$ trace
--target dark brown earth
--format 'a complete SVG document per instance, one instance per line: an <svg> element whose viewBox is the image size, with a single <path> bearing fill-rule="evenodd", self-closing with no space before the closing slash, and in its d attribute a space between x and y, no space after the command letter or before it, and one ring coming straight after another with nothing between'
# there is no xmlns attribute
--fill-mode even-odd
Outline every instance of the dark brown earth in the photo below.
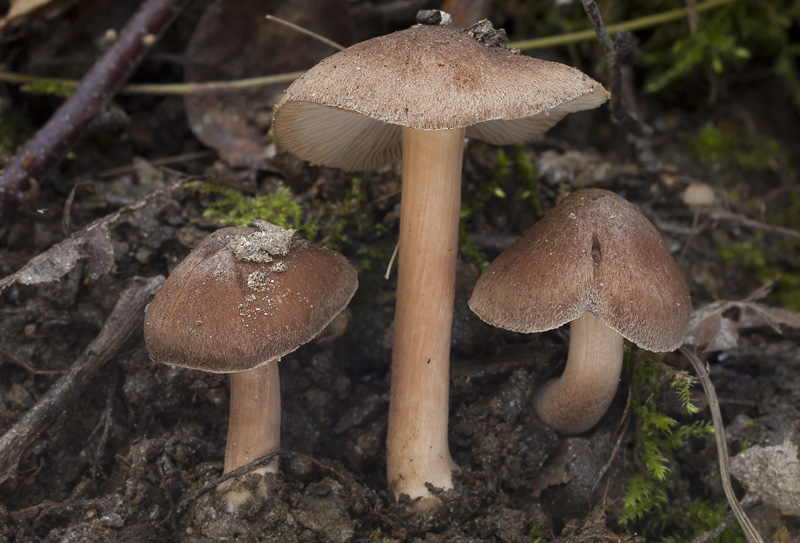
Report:
<svg viewBox="0 0 800 543"><path fill-rule="evenodd" d="M498 331L479 321L465 305L480 271L480 261L465 244L459 263L452 355L450 446L458 466L454 490L441 494L442 507L420 515L392 502L386 490L384 441L387 420L395 278L382 278L395 245L399 213L399 167L361 175L359 185L343 172L310 166L278 149L253 166L225 164L213 151L174 160L166 170L153 165L154 160L207 150L189 128L183 101L177 97L120 95L113 103L127 114L127 121L94 129L46 179L37 198L0 226L0 277L9 276L35 257L93 221L123 210L107 227L110 245L93 246L62 278L30 286L15 283L0 293L0 434L15 425L81 355L102 328L122 291L137 277L165 275L220 222L202 215L215 196L193 187L174 188L173 180L205 180L264 196L285 185L297 196L306 220L320 226L314 241L334 246L359 269L360 288L346 312L321 337L280 361L283 408L281 473L273 477L241 476L233 484L244 500L234 508L213 491L222 468L228 409L227 377L160 365L150 361L139 329L21 456L18 470L0 486L0 541L39 542L149 541L382 542L623 542L688 540L726 518L724 513L709 525L693 521L698 502L725 504L713 435L692 441L665 455L677 481L665 509L637 522L620 523L627 476L641 470L639 422L626 405L633 372L628 364L613 408L595 429L579 436L563 437L540 423L530 405L532 389L562 368L567 348L567 329L529 336ZM505 150L470 141L464 163L465 230L474 248L489 261L537 219L526 193L524 161L535 165L542 208L549 209L565 194L588 185L613 190L632 201L654 223L677 258L692 237L680 263L688 279L695 309L720 300L741 300L775 276L782 275L762 304L800 311L800 204L798 186L800 116L789 87L769 59L755 55L710 86L701 69L667 92L638 96L642 116L654 127L655 177L644 174L623 128L610 122L608 108L569 116L542 141ZM790 326L769 327L739 307L724 312L739 340L707 355L727 430L729 454L758 445L800 444L800 332ZM127 20L137 3L97 0L39 13L2 37L0 67L4 70L78 78L101 52L98 37ZM0 85L0 139L1 162L48 118L61 99ZM134 76L138 82L181 81L180 57L208 3L191 3ZM343 7L354 41L407 26L417 5L394 9L381 3L351 2ZM800 539L800 517L763 494L747 510L766 542L789 543ZM534 54L577 65L599 80L607 80L598 44L593 41ZM701 413L690 418L662 377L658 409L683 424L711 418L699 384L692 393ZM534 18L521 2L503 2L490 9L489 18L531 36ZM717 197L692 227L694 212L681 201L682 190L694 179L711 185ZM697 135L708 125L735 138L718 155L699 154ZM762 153L766 167L747 170L734 155ZM91 260L113 255L114 271L94 277ZM764 475L774 481L800 479L796 458L793 470ZM262 112L247 119L268 147ZM677 369L688 368L684 357L674 353L663 360ZM637 63L637 86L653 75ZM640 34L645 50L655 32ZM726 541L745 541L729 531ZM231 79L248 75L220 71ZM749 489L735 485L740 498Z"/></svg>

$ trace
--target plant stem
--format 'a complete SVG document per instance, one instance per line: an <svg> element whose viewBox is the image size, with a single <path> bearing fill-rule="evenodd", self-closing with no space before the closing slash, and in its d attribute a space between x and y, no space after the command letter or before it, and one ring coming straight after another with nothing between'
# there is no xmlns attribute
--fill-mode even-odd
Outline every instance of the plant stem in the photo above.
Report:
<svg viewBox="0 0 800 543"><path fill-rule="evenodd" d="M631 31L657 26L687 17L691 13L687 7L675 9L618 23L612 24L606 27L609 34L613 35L623 29ZM575 43L592 39L596 34L592 28L580 31L534 39L509 42L508 47L514 48L526 51ZM709 0L696 6L697 13L717 8L730 3L736 0Z"/></svg>

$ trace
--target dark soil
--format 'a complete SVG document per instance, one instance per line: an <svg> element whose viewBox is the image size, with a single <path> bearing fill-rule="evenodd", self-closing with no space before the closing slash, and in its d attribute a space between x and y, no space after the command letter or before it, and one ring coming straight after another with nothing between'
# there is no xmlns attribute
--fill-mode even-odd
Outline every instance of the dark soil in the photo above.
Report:
<svg viewBox="0 0 800 543"><path fill-rule="evenodd" d="M480 263L466 250L460 259L452 347L450 446L458 466L454 490L441 493L441 508L419 515L392 501L386 490L384 441L387 421L395 279L382 279L395 244L399 213L398 167L362 176L362 190L354 195L350 174L309 165L279 150L256 168L227 166L212 152L159 169L150 164L156 159L205 150L188 126L180 98L119 96L115 102L129 117L123 125L104 126L86 137L47 179L37 199L0 226L0 276L6 276L94 220L135 203L182 175L266 195L282 184L298 195L308 219L322 225L316 242L331 242L359 268L360 288L346 312L321 337L280 361L283 408L281 474L268 476L242 475L232 483L238 505L214 491L222 466L228 416L227 377L152 363L139 330L22 456L17 473L0 486L0 542L146 541L383 542L518 542L535 541L590 542L642 541L643 524L619 524L627 476L639 469L637 424L626 407L632 370L627 369L615 403L596 429L566 438L540 423L530 405L532 389L562 368L568 346L566 329L528 336L494 329L473 316L465 304L480 273ZM640 96L643 117L655 127L654 148L660 176L644 176L623 129L609 120L608 108L570 116L539 142L504 150L470 141L465 157L463 199L471 214L465 221L474 246L490 260L536 221L515 157L524 155L538 168L540 200L545 211L568 192L587 186L611 189L631 200L658 227L671 251L678 257L692 230L693 213L680 198L689 179L712 185L718 200L703 212L681 265L687 274L695 308L721 299L741 300L765 282L767 270L800 277L796 238L713 214L721 212L796 229L800 119L782 79L753 68L754 77L721 85L712 107L702 93L686 104L665 96ZM11 428L79 357L101 329L123 289L136 277L165 275L220 223L201 214L214 197L192 187L161 190L108 227L116 270L93 280L83 259L60 280L35 286L12 285L0 294L0 434ZM725 314L740 326L738 346L710 354L711 375L721 402L731 456L749 446L800 442L800 333L786 326L775 329L749 322L735 310ZM99 53L97 37L128 19L135 3L95 1L68 6L58 17L34 17L0 46L3 69L78 78ZM680 483L668 501L689 518L696 501L724 502L713 435L691 441L667 458ZM729 159L710 164L692 151L693 136L708 123L726 130L741 127L778 143L769 168L744 172ZM137 81L178 81L182 74L173 53L182 51L207 4L191 4L134 76ZM60 100L0 85L2 132L27 134L45 122ZM354 41L406 26L416 6L395 12L379 3L351 2ZM766 541L798 542L800 520L761 500L748 510ZM711 417L705 408L692 420L664 384L658 401L664 412L684 423ZM590 42L572 50L596 79L605 80L597 44ZM770 266L722 258L720 250L745 241ZM785 280L762 303L781 307L799 285ZM511 23L521 8L513 2L494 8L490 18ZM564 50L546 50L541 55L571 63ZM664 361L682 370L687 363L676 353ZM698 384L693 396L700 407L707 405ZM506 171L499 170L500 152L512 162Z"/></svg>

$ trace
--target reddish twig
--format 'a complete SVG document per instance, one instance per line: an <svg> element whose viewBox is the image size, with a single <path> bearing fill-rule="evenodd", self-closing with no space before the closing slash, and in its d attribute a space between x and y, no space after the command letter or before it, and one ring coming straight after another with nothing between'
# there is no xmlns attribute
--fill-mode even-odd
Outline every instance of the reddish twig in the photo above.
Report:
<svg viewBox="0 0 800 543"><path fill-rule="evenodd" d="M49 170L79 139L85 132L91 120L101 114L105 105L124 82L183 6L187 0L146 0L120 33L117 41L92 67L73 94L68 98L49 120L23 148L12 157L0 175L0 222L4 221L13 210L33 199L38 191L38 183Z"/></svg>

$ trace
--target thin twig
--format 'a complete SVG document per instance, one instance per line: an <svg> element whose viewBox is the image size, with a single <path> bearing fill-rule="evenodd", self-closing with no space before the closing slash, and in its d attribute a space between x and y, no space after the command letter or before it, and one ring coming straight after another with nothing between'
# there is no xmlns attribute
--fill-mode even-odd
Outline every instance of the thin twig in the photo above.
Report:
<svg viewBox="0 0 800 543"><path fill-rule="evenodd" d="M174 18L187 0L146 0L119 34L119 38L93 66L83 79L77 89L61 106L41 129L10 160L0 175L0 221L5 221L13 210L35 198L42 178L80 138L86 131L91 121L102 112L105 106Z"/></svg>
<svg viewBox="0 0 800 543"><path fill-rule="evenodd" d="M181 95L233 93L269 85L292 82L302 75L304 71L293 72L228 81L213 81L198 83L136 84L125 85L119 89L118 94ZM592 28L587 30L528 40L509 42L509 47L525 51L529 51L575 43L595 38L596 34ZM606 26L608 34L613 35L624 29L631 31L652 27L686 18L689 13L688 8L680 8L660 13ZM81 83L73 79L44 77L5 71L0 71L0 81L11 83L28 84L40 83L72 88L76 87ZM711 0L697 5L697 13L717 8L729 3L734 0Z"/></svg>
<svg viewBox="0 0 800 543"><path fill-rule="evenodd" d="M49 375L62 374L64 371L56 370L38 370L9 352L0 349L0 356L4 357L13 363L21 367L30 373L36 375Z"/></svg>
<svg viewBox="0 0 800 543"><path fill-rule="evenodd" d="M613 35L624 29L632 31L659 26L666 23L686 19L691 13L688 8L678 8L606 26L608 34ZM594 29L589 29L580 31L534 39L509 42L507 46L524 51L527 51L570 44L590 40L596 36ZM698 13L720 7L730 3L735 0L710 0L697 5L694 11Z"/></svg>
<svg viewBox="0 0 800 543"><path fill-rule="evenodd" d="M291 82L303 75L305 71L292 72L227 81L188 82L183 83L147 84L130 84L122 86L116 94L139 95L193 95L234 93L270 85ZM28 84L45 84L61 86L69 89L76 88L80 85L80 81L72 79L38 76L5 71L0 71L0 81L9 83Z"/></svg>
<svg viewBox="0 0 800 543"><path fill-rule="evenodd" d="M609 71L609 85L611 94L610 107L612 120L625 128L636 151L637 160L645 173L652 177L656 176L658 172L655 155L652 149L652 138L653 130L638 115L630 66L632 62L634 46L634 38L629 30L619 30L613 43L594 0L582 0L582 4L592 24L606 55Z"/></svg>
<svg viewBox="0 0 800 543"><path fill-rule="evenodd" d="M590 492L588 501L590 509L592 508L593 504L592 505L593 498L596 488L603 478L615 459L622 445L624 439L627 434L631 419L628 415L628 411L630 404L632 394L629 390L628 402L623 413L623 419L619 422L623 423L614 447L608 460L600 470L593 484Z"/></svg>
<svg viewBox="0 0 800 543"><path fill-rule="evenodd" d="M192 161L212 158L216 157L216 153L211 150L205 150L171 156L148 160L149 165L156 167L177 164L181 164ZM98 172L95 176L99 179L103 179L134 172L138 169L133 163L128 165L112 168Z"/></svg>
<svg viewBox="0 0 800 543"><path fill-rule="evenodd" d="M162 275L147 279L137 277L133 279L122 293L114 308L97 337L90 343L79 358L43 397L10 429L0 437L0 484L16 474L19 461L25 451L42 432L79 396L87 389L93 377L110 359L133 333L141 329L144 313L144 308L164 281Z"/></svg>
<svg viewBox="0 0 800 543"><path fill-rule="evenodd" d="M778 225L773 225L752 219L742 215L733 212L721 210L707 212L707 216L710 220L717 221L731 221L736 222L742 225L756 230L760 230L769 233L773 233L796 239L800 239L800 231Z"/></svg>
<svg viewBox="0 0 800 543"><path fill-rule="evenodd" d="M107 442L112 421L113 412L114 394L116 390L116 383L117 379L115 366L112 366L112 376L109 380L107 392L106 405L103 411L99 425L102 425L102 432L95 451L94 459L91 471L91 476L92 490L97 489L96 478L100 458Z"/></svg>
<svg viewBox="0 0 800 543"><path fill-rule="evenodd" d="M749 543L764 543L760 535L741 506L733 490L730 477L728 452L724 426L721 413L714 386L710 378L708 369L693 350L686 347L681 347L681 351L691 363L705 391L714 426L720 473L723 488L731 508Z"/></svg>
<svg viewBox="0 0 800 543"><path fill-rule="evenodd" d="M313 38L320 42L340 51L345 49L345 47L332 40L329 39L317 33L296 24L284 19L269 14L264 17L268 20L281 24L298 32Z"/></svg>
<svg viewBox="0 0 800 543"><path fill-rule="evenodd" d="M399 242L397 242L394 249L389 261L387 267L384 277L385 280L388 280L390 278L392 267L393 269L394 262L398 254L399 248Z"/></svg>

